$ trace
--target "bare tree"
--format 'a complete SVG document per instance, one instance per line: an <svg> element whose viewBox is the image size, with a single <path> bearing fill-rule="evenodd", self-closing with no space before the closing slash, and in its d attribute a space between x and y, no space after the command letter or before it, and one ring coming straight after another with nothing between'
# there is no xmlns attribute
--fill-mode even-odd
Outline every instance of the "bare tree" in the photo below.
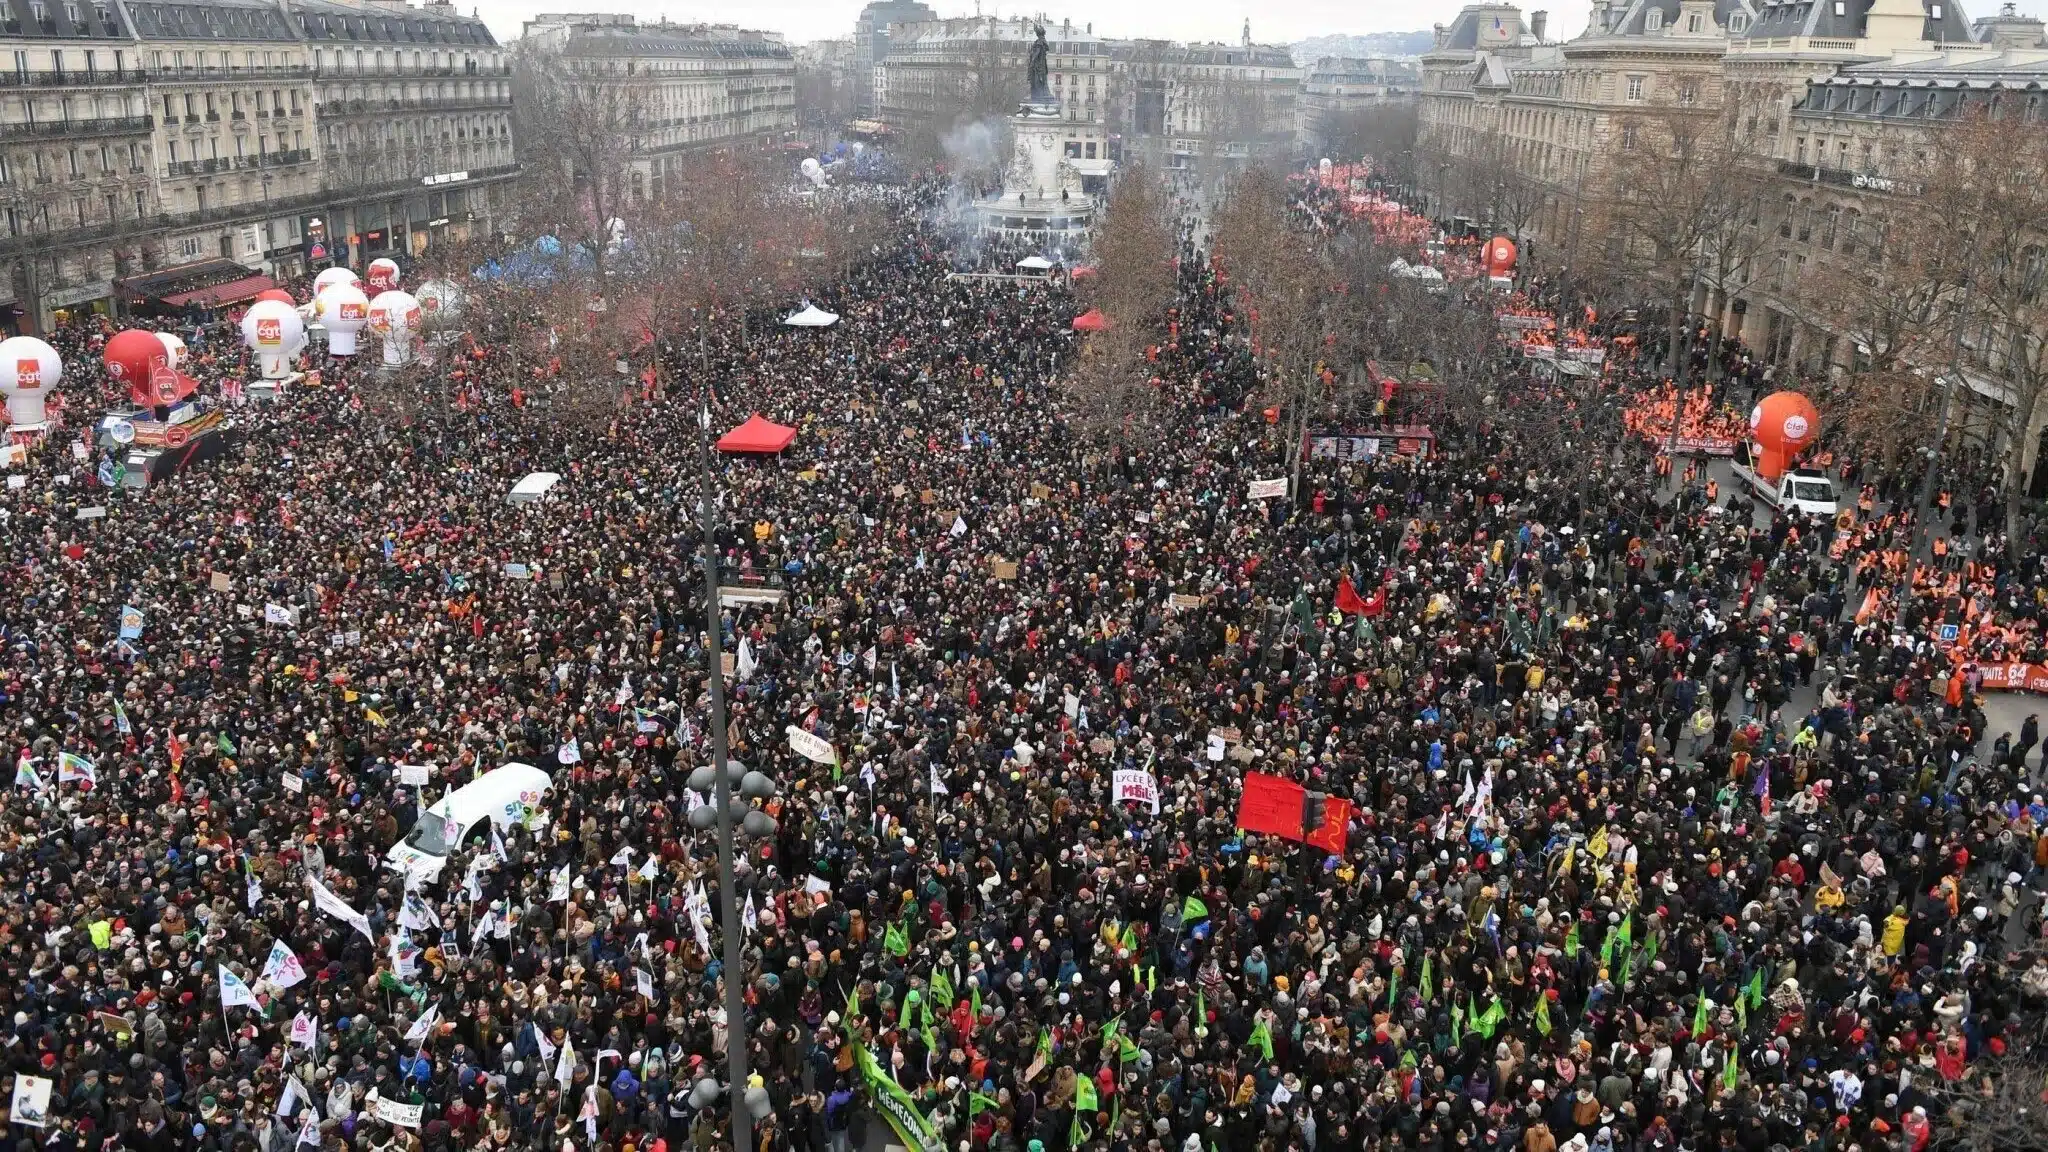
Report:
<svg viewBox="0 0 2048 1152"><path fill-rule="evenodd" d="M1929 1089L1945 1107L1940 1123L1941 1142L1964 1152L2044 1152L2048 1146L2048 1066L2026 1058L2010 1057L1976 1062L1967 1077L1951 1083L1935 1079Z"/></svg>
<svg viewBox="0 0 2048 1152"><path fill-rule="evenodd" d="M523 44L515 50L515 127L524 153L542 159L526 166L521 191L520 231L528 235L552 234L569 248L586 252L602 282L618 226L646 194L641 166L650 120L646 88L616 60L567 54L541 44Z"/></svg>
<svg viewBox="0 0 2048 1152"><path fill-rule="evenodd" d="M1151 170L1139 160L1121 170L1096 230L1094 248L1096 275L1081 282L1084 297L1103 313L1109 327L1088 337L1069 382L1080 428L1112 443L1125 443L1147 432L1161 398L1150 359L1160 326L1176 292L1176 273L1173 263L1176 233L1170 198Z"/></svg>

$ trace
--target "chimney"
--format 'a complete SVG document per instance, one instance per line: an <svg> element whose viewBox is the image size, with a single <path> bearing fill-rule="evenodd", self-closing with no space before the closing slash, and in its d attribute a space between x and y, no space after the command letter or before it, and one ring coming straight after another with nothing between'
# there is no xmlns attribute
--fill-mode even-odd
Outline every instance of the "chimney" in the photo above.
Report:
<svg viewBox="0 0 2048 1152"><path fill-rule="evenodd" d="M1537 10L1531 13L1529 22L1531 35L1538 44L1544 43L1547 26L1547 11Z"/></svg>

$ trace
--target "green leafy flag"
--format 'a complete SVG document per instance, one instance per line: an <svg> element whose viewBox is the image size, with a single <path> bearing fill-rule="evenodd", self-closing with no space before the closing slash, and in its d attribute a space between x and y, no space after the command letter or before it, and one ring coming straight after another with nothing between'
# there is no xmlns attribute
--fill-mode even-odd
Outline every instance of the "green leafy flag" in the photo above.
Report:
<svg viewBox="0 0 2048 1152"><path fill-rule="evenodd" d="M1106 1050L1117 1038L1121 1028L1121 1012L1108 1022L1102 1029L1103 1044Z"/></svg>
<svg viewBox="0 0 2048 1152"><path fill-rule="evenodd" d="M1053 1050L1053 1042L1049 1029L1042 1027L1038 1040L1035 1055L1038 1060L1050 1060Z"/></svg>
<svg viewBox="0 0 2048 1152"><path fill-rule="evenodd" d="M1197 920L1209 918L1210 914L1209 910L1205 903L1197 897L1190 895L1184 901L1181 914L1184 923L1190 923Z"/></svg>
<svg viewBox="0 0 2048 1152"><path fill-rule="evenodd" d="M1633 914L1631 910L1624 918L1619 928L1618 933L1621 947L1625 953L1633 949Z"/></svg>
<svg viewBox="0 0 2048 1152"><path fill-rule="evenodd" d="M1539 995L1535 1012L1535 1024L1539 1032L1546 1037L1551 1034L1553 1027L1548 1008L1549 999L1547 995Z"/></svg>
<svg viewBox="0 0 2048 1152"><path fill-rule="evenodd" d="M1563 950L1565 957L1575 959L1580 951L1580 929L1578 923L1574 922L1569 929L1564 940Z"/></svg>
<svg viewBox="0 0 2048 1152"><path fill-rule="evenodd" d="M1476 1029L1486 1038L1491 1040L1498 1026L1506 1018L1506 1010L1499 1000L1495 999L1476 1022Z"/></svg>
<svg viewBox="0 0 2048 1152"><path fill-rule="evenodd" d="M1075 1099L1077 1114L1093 1113L1097 1111L1099 1102L1095 1085L1091 1077L1084 1075L1077 1075L1075 1079L1076 1094Z"/></svg>
<svg viewBox="0 0 2048 1152"><path fill-rule="evenodd" d="M1726 1056L1722 1076L1722 1084L1724 1091L1731 1092L1735 1090L1739 1079L1739 1070L1736 1060L1734 1050L1731 1046Z"/></svg>
<svg viewBox="0 0 2048 1152"><path fill-rule="evenodd" d="M1425 1002L1433 1001L1435 982L1433 978L1433 969L1432 956L1426 953L1423 960L1420 977L1421 994Z"/></svg>
<svg viewBox="0 0 2048 1152"><path fill-rule="evenodd" d="M1710 1000L1703 988L1698 998L1691 1029L1692 1036L1696 1039L1706 1034L1709 1018L1709 1008Z"/></svg>
<svg viewBox="0 0 2048 1152"><path fill-rule="evenodd" d="M1617 933L1610 931L1603 936L1600 954L1600 966L1604 969L1611 969Z"/></svg>
<svg viewBox="0 0 2048 1152"><path fill-rule="evenodd" d="M1268 1026L1263 1020L1259 1020L1255 1025L1247 1041L1247 1045L1260 1051L1264 1060L1269 1062L1273 1060L1273 1045Z"/></svg>
<svg viewBox="0 0 2048 1152"><path fill-rule="evenodd" d="M937 1001L942 1011L950 1010L955 1000L955 992L950 976L942 970L935 969L929 982L927 995L932 999Z"/></svg>
<svg viewBox="0 0 2048 1152"><path fill-rule="evenodd" d="M977 1092L970 1092L969 1104L971 1117L979 1114L980 1112L1000 1107L999 1102L995 1099Z"/></svg>
<svg viewBox="0 0 2048 1152"><path fill-rule="evenodd" d="M1746 991L1752 1009L1761 1007L1765 999L1764 984L1764 972L1761 966L1754 973Z"/></svg>
<svg viewBox="0 0 2048 1152"><path fill-rule="evenodd" d="M900 924L890 924L885 928L884 949L890 954L900 957L907 956L910 950L907 930Z"/></svg>

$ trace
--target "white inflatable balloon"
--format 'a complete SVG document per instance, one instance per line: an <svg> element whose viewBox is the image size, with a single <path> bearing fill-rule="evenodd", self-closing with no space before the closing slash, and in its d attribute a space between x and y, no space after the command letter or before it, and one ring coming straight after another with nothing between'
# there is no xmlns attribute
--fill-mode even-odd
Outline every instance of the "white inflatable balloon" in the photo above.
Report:
<svg viewBox="0 0 2048 1152"><path fill-rule="evenodd" d="M46 423L45 397L61 380L63 373L62 359L50 345L34 337L16 336L0 342L0 394L4 394L10 425L19 428L38 429Z"/></svg>

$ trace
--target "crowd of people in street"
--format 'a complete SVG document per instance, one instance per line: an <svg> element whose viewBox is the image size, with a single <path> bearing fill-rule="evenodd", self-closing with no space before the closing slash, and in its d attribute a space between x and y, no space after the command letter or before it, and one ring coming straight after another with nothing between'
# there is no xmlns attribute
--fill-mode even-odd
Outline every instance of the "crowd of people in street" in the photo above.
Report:
<svg viewBox="0 0 2048 1152"><path fill-rule="evenodd" d="M1654 480L1650 446L1620 437L1576 453L1449 411L1425 452L1307 462L1294 495L1250 495L1296 462L1225 284L1187 244L1158 404L1114 435L1075 422L1062 373L1081 342L1067 282L959 277L919 184L893 193L896 236L812 300L841 319L826 329L728 323L652 351L655 383L596 422L513 401L526 372L487 346L465 354L462 408L390 419L366 362L313 357L320 377L232 407L233 449L143 490L107 490L76 418L111 401L94 327L56 331L73 424L34 448L0 499L11 564L0 712L18 767L0 805L7 1148L629 1152L730 1147L727 1102L692 1100L739 1029L772 1109L751 1134L759 1150L879 1147L878 1076L913 1100L943 1147L995 1152L1417 1149L1421 1152L1919 1152L1995 1115L2002 1084L2039 1095L2048 832L2032 729L1988 754L1982 701L1936 645L1856 613L1866 574L1834 533ZM708 760L712 648L725 658L731 756L777 781L773 835L742 839L735 892L725 893L686 778ZM383 860L445 793L514 761L549 771L550 790L456 845L437 875L412 879ZM1293 780L1353 806L1336 849L1237 828L1247 772ZM708 389L717 433L757 411L798 431L781 454L717 459L712 540L697 531L699 399ZM1990 533L1985 607L2015 626L2039 612L2040 549ZM253 370L226 323L184 330L207 404ZM781 583L781 601L731 604L705 634L704 548L728 571ZM723 965L724 902L741 906L745 971ZM535 470L563 477L543 501L508 506L510 486ZM1148 776L1157 802L1116 799L1118 773ZM832 746L831 763L797 754L792 727ZM746 1020L725 1016L724 982L743 984Z"/></svg>

